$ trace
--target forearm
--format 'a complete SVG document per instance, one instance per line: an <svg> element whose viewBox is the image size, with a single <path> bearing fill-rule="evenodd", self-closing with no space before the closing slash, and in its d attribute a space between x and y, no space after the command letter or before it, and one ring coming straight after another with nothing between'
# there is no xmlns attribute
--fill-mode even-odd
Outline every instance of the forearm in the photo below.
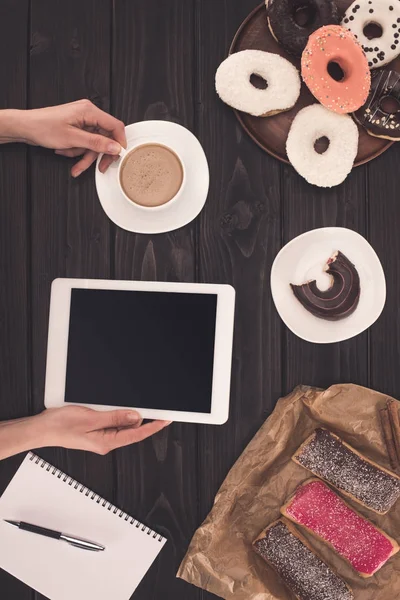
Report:
<svg viewBox="0 0 400 600"><path fill-rule="evenodd" d="M40 415L29 417L10 421L0 422L0 460L38 447L42 447L46 445L44 432Z"/></svg>
<svg viewBox="0 0 400 600"><path fill-rule="evenodd" d="M28 141L25 134L26 122L28 111L11 109L4 110L0 110L0 144L12 142L26 142Z"/></svg>

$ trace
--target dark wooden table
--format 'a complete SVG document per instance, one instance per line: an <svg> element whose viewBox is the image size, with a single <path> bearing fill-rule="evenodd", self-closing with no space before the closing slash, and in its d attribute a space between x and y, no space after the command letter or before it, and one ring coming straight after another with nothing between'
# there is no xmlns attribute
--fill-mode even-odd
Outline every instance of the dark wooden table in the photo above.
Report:
<svg viewBox="0 0 400 600"><path fill-rule="evenodd" d="M147 119L171 119L191 129L202 142L210 164L211 184L207 205L196 221L178 232L157 236L134 235L118 229L106 218L96 197L93 170L76 181L69 176L70 162L46 150L18 145L0 146L0 419L8 419L38 412L43 409L43 398L50 285L59 276L230 283L238 290L230 420L223 428L175 424L155 438L104 457L59 449L41 451L41 455L164 534L171 540L135 595L136 600L190 600L212 598L209 594L174 578L192 535L210 509L217 489L237 457L274 407L278 398L300 383L325 387L338 382L355 382L400 397L399 347L400 343L399 297L400 289L399 183L400 149L397 145L369 165L355 168L344 184L329 191L311 187L295 171L263 153L240 129L232 111L219 101L214 90L214 72L225 56L236 29L258 0L1 0L0 9L0 107L33 108L88 97L127 123ZM346 226L366 236L381 258L387 277L388 297L384 313L370 331L339 345L313 346L293 336L281 323L271 299L269 276L271 264L281 246L296 235L318 226ZM39 600L40 596L4 572L0 572L0 597L5 600ZM0 493L4 489L22 459L17 457L0 463Z"/></svg>

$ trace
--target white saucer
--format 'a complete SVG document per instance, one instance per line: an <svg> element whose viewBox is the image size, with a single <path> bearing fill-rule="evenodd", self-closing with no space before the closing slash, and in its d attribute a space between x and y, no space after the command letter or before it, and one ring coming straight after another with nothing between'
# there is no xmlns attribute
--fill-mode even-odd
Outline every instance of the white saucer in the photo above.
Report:
<svg viewBox="0 0 400 600"><path fill-rule="evenodd" d="M280 316L286 325L294 334L307 341L315 343L331 343L343 341L359 334L373 324L379 317L384 307L386 298L386 285L384 272L379 259L372 247L361 235L349 229L336 227L331 227L312 230L298 236L281 249L273 264L271 272L271 289L275 305ZM329 257L339 249L355 266L359 274L361 291L359 303L355 311L347 318L333 322L316 317L306 310L295 297L289 284L301 284L315 278L320 289L328 289L331 278L323 270Z"/></svg>
<svg viewBox="0 0 400 600"><path fill-rule="evenodd" d="M128 149L139 142L165 144L177 153L184 165L186 177L185 188L177 201L165 206L162 210L150 211L142 210L126 200L120 190L118 184L117 174L119 162L113 163L105 174L100 173L98 167L101 157L97 160L95 177L98 196L105 213L115 224L124 229L133 232L147 234L155 234L168 232L180 228L192 221L200 212L206 202L209 185L209 172L207 160L203 148L195 136L187 129L175 123L167 121L143 121L126 126Z"/></svg>

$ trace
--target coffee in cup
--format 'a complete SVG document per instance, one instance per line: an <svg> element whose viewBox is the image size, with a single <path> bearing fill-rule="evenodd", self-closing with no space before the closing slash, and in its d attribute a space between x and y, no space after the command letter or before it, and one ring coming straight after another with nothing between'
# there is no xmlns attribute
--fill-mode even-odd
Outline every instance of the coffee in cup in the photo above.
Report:
<svg viewBox="0 0 400 600"><path fill-rule="evenodd" d="M173 150L161 144L153 143L147 143L130 150L122 160L119 171L119 179L122 190L127 198L133 203L146 208L153 208L163 206L175 198L182 186L184 177L184 172L182 162Z"/></svg>

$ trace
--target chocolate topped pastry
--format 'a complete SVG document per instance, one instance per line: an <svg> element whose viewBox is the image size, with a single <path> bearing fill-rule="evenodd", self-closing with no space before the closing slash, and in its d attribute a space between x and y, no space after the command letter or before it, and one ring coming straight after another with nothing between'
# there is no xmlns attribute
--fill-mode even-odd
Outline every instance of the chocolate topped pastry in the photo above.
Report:
<svg viewBox="0 0 400 600"><path fill-rule="evenodd" d="M360 294L360 281L358 273L355 267L344 254L338 251L327 261L326 272L332 277L332 284L328 290L322 291L318 288L315 280L313 280L301 285L290 284L293 292L295 296L305 309L317 317L329 320L337 320L342 319L352 314L358 305Z"/></svg>
<svg viewBox="0 0 400 600"><path fill-rule="evenodd" d="M273 523L261 533L259 537L254 543L254 547L258 554L275 569L285 584L299 600L353 600L353 593L343 580L338 577L308 546L306 541L288 521L282 519Z"/></svg>
<svg viewBox="0 0 400 600"><path fill-rule="evenodd" d="M388 512L400 496L400 477L369 460L365 458L349 445L327 430L319 427L302 445L292 458L297 463L329 483L344 494L368 508L380 514Z"/></svg>
<svg viewBox="0 0 400 600"><path fill-rule="evenodd" d="M289 53L297 56L301 55L308 41L309 35L324 25L335 24L339 24L340 20L336 4L333 0L266 0L267 11L269 28L273 36L282 46Z"/></svg>
<svg viewBox="0 0 400 600"><path fill-rule="evenodd" d="M364 105L355 112L353 114L355 121L364 127L370 135L397 141L400 139L400 113L398 109L400 102L400 73L389 69L384 69L372 72L370 93ZM391 102L392 106L387 110L387 104ZM393 112L389 111L393 108Z"/></svg>

